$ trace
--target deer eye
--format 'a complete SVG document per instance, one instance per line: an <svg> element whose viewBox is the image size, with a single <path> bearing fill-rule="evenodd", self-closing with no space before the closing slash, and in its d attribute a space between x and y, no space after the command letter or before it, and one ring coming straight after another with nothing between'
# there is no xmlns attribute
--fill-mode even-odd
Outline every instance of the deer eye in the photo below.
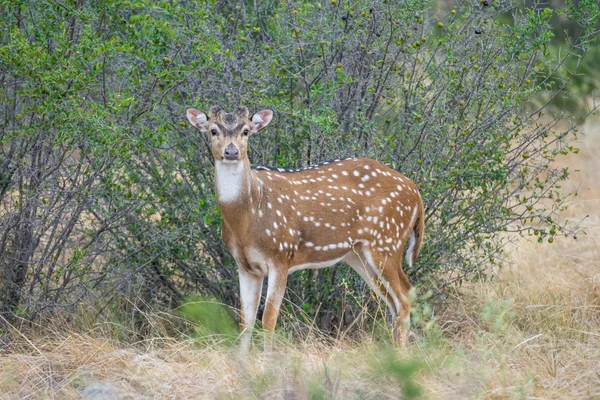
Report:
<svg viewBox="0 0 600 400"><path fill-rule="evenodd" d="M217 136L218 134L218 133L216 129L212 129L211 132L212 136Z"/></svg>
<svg viewBox="0 0 600 400"><path fill-rule="evenodd" d="M249 134L249 129L248 131L247 129L243 131L243 135L246 136L250 135Z"/></svg>

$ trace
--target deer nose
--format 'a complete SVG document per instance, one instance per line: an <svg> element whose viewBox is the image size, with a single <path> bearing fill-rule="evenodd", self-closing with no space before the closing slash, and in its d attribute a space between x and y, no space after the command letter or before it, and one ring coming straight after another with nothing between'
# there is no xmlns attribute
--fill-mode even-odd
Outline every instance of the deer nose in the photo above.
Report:
<svg viewBox="0 0 600 400"><path fill-rule="evenodd" d="M239 157L239 151L234 144L230 143L225 149L224 154L225 159L230 160L237 160Z"/></svg>

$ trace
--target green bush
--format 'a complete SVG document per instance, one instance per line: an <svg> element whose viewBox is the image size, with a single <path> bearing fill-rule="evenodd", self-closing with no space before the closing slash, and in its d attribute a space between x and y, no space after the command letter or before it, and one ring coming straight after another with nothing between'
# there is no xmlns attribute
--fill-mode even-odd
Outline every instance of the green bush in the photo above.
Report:
<svg viewBox="0 0 600 400"><path fill-rule="evenodd" d="M578 131L575 120L567 130L554 129L562 116L544 115L544 107L532 108L532 98L564 92L572 59L582 57L593 39L599 11L595 1L585 0L567 6L560 16L582 27L553 58L547 48L554 34L550 22L559 10L520 8L510 1L459 2L454 10L436 10L429 1L227 2L197 1L5 1L0 1L0 139L0 257L1 273L0 312L11 315L17 312L28 315L72 308L80 301L111 303L117 298L138 296L170 308L190 294L210 295L237 306L236 267L220 240L220 217L213 195L212 163L207 139L184 124L184 109L189 106L206 109L216 103L230 109L242 103L253 109L268 107L276 111L276 121L250 144L252 163L295 168L323 160L348 156L371 156L404 173L418 184L427 207L425 248L413 269L406 271L413 282L439 289L445 285L484 275L484 266L502 257L502 248L516 234L534 235L549 243L557 235L572 235L578 227L556 218L567 198L559 186L571 171L552 165L557 156L578 151L572 144ZM289 278L290 299L314 316L322 328L347 327L355 317L351 292L362 293L365 284L346 267L320 271L304 271Z"/></svg>

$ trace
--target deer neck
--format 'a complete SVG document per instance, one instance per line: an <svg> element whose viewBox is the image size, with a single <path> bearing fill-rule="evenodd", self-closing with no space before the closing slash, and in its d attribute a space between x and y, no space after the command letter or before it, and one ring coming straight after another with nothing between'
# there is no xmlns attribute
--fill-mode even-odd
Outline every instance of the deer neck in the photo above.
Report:
<svg viewBox="0 0 600 400"><path fill-rule="evenodd" d="M256 208L259 199L260 189L255 173L251 170L249 161L247 159L232 163L217 160L215 163L215 180L217 199L220 208L224 219L241 219L250 214L253 207Z"/></svg>

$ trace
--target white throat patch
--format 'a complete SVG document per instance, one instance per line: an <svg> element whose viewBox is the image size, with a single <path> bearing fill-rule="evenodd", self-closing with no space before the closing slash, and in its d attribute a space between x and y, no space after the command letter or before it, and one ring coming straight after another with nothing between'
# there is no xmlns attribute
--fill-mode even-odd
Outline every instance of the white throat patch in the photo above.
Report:
<svg viewBox="0 0 600 400"><path fill-rule="evenodd" d="M233 162L219 161L215 161L215 181L218 200L225 203L234 201L240 197L243 183L244 173L244 163L240 161Z"/></svg>

